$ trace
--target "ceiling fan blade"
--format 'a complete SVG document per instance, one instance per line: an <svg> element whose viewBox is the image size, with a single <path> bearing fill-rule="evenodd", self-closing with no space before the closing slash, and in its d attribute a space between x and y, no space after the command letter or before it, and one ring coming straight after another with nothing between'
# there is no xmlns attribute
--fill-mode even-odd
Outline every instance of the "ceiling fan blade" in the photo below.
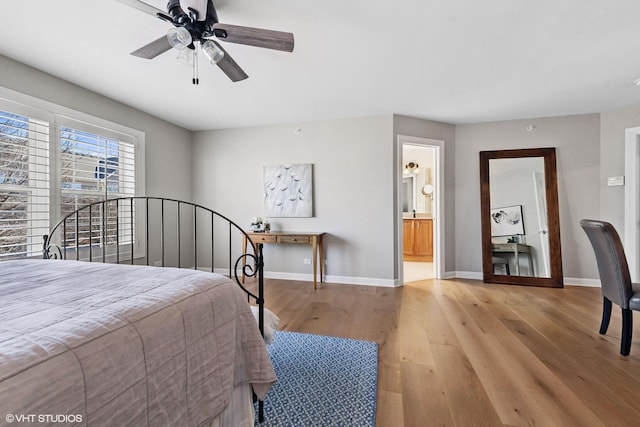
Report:
<svg viewBox="0 0 640 427"><path fill-rule="evenodd" d="M292 52L294 48L294 37L292 33L284 32L248 27L225 24L217 23L213 25L214 34L220 39L228 42L242 44L259 47L284 51Z"/></svg>
<svg viewBox="0 0 640 427"><path fill-rule="evenodd" d="M131 55L142 58L147 59L152 59L161 54L171 49L172 47L168 40L166 36L161 37L131 53Z"/></svg>
<svg viewBox="0 0 640 427"><path fill-rule="evenodd" d="M216 65L234 82L240 81L248 78L248 76L229 54L226 50L224 50L220 44L213 40L209 40L212 42L219 48L224 52L224 56Z"/></svg>
<svg viewBox="0 0 640 427"><path fill-rule="evenodd" d="M149 14L156 17L158 13L165 14L167 13L150 5L139 0L115 0L121 3Z"/></svg>

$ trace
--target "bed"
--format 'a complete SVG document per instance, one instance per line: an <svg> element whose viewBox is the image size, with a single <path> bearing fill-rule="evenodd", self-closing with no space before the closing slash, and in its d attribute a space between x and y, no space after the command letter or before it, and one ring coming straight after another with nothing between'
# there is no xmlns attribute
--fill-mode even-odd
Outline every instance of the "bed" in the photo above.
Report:
<svg viewBox="0 0 640 427"><path fill-rule="evenodd" d="M42 259L7 260L0 263L0 412L6 417L1 421L28 421L42 424L88 425L253 426L252 393L261 401L276 378L264 343L264 310L261 245L250 244L250 254L237 253L243 230L225 217L199 205L170 199L134 197L92 203L69 214L45 236ZM238 269L255 280L256 294L240 283Z"/></svg>

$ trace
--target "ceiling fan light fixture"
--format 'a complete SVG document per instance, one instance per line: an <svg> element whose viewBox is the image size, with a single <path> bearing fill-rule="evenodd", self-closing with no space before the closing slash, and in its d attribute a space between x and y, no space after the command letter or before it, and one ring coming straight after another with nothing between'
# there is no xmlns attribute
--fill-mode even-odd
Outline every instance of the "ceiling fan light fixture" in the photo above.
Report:
<svg viewBox="0 0 640 427"><path fill-rule="evenodd" d="M172 47L177 49L182 50L188 46L192 43L192 36L186 28L182 27L175 27L169 29L167 33L167 38Z"/></svg>
<svg viewBox="0 0 640 427"><path fill-rule="evenodd" d="M177 61L181 64L185 66L191 67L193 65L194 55L194 51L191 49L180 49L177 57Z"/></svg>
<svg viewBox="0 0 640 427"><path fill-rule="evenodd" d="M216 64L220 62L223 58L225 54L223 50L218 47L214 42L208 40L203 43L201 47L202 51L211 64Z"/></svg>

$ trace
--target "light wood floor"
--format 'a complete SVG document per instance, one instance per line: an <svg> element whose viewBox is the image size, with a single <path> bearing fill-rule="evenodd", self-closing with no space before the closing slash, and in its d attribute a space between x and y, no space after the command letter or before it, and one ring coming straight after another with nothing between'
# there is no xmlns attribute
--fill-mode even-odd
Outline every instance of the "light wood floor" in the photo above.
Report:
<svg viewBox="0 0 640 427"><path fill-rule="evenodd" d="M266 284L266 306L280 317L283 330L369 340L379 343L379 369L377 415L377 426L640 426L640 315L636 315L636 334L629 357L619 356L621 317L616 305L607 336L598 335L601 310L600 289L570 286L560 289L550 289L488 284L469 280L430 280L410 283L400 288L389 288L325 284L315 292L310 282L268 280Z"/></svg>

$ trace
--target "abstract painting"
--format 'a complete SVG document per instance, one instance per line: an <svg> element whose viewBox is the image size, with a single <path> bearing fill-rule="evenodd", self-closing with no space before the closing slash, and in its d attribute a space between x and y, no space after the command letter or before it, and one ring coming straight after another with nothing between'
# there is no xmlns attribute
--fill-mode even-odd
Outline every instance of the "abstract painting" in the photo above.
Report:
<svg viewBox="0 0 640 427"><path fill-rule="evenodd" d="M312 164L286 164L288 165L267 166L263 166L264 214L267 217L313 217L312 183Z"/></svg>

